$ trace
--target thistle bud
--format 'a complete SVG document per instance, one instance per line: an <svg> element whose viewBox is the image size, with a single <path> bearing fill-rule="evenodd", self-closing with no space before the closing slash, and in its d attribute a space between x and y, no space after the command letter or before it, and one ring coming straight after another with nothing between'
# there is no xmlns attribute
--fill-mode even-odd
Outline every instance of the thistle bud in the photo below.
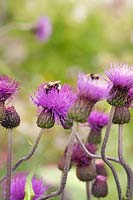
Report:
<svg viewBox="0 0 133 200"><path fill-rule="evenodd" d="M92 185L92 193L95 197L99 198L104 197L106 197L108 193L107 178L107 177L99 175L98 175L95 180L93 184Z"/></svg>
<svg viewBox="0 0 133 200"><path fill-rule="evenodd" d="M91 165L85 166L77 166L76 173L76 174L79 179L80 180L86 182L88 181L92 181L96 176L96 168L94 163L89 164Z"/></svg>
<svg viewBox="0 0 133 200"><path fill-rule="evenodd" d="M93 144L100 144L101 142L101 131L94 130L90 130L90 132L87 139L87 142Z"/></svg>
<svg viewBox="0 0 133 200"><path fill-rule="evenodd" d="M131 117L130 114L129 109L127 107L123 106L118 106L120 107L116 107L115 110L115 111L112 122L115 124L124 124L129 122Z"/></svg>
<svg viewBox="0 0 133 200"><path fill-rule="evenodd" d="M105 167L105 165L103 161L101 160L96 160L96 169L97 175L101 175L107 177L108 176L107 171Z"/></svg>
<svg viewBox="0 0 133 200"><path fill-rule="evenodd" d="M5 113L5 108L3 103L1 101L0 106L0 122L4 119Z"/></svg>
<svg viewBox="0 0 133 200"><path fill-rule="evenodd" d="M69 117L75 121L82 123L85 123L86 122L91 111L94 104L95 103L90 103L90 102L83 98L78 98L69 112Z"/></svg>
<svg viewBox="0 0 133 200"><path fill-rule="evenodd" d="M5 110L5 115L2 121L1 120L1 125L6 128L8 129L17 128L15 127L19 126L20 122L20 117L13 106L9 106L11 107L7 107Z"/></svg>
<svg viewBox="0 0 133 200"><path fill-rule="evenodd" d="M37 119L37 126L41 128L45 128L48 129L54 126L55 121L54 114L49 110L42 110L42 111L39 115Z"/></svg>
<svg viewBox="0 0 133 200"><path fill-rule="evenodd" d="M64 117L60 117L60 121L62 126L63 126L64 129L70 129L73 125L73 120L68 118L69 117L62 118Z"/></svg>
<svg viewBox="0 0 133 200"><path fill-rule="evenodd" d="M64 154L60 159L58 163L58 169L62 171L64 170L65 160L66 158ZM71 164L70 162L69 171L72 165L72 162Z"/></svg>

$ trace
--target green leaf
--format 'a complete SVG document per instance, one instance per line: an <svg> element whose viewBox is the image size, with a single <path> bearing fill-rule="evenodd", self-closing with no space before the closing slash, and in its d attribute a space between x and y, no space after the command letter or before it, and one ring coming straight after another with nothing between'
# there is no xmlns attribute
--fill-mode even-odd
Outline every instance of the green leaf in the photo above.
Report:
<svg viewBox="0 0 133 200"><path fill-rule="evenodd" d="M25 196L24 200L32 200L33 196L34 196L34 192L32 186L32 180L33 174L31 173L27 176L26 180L25 191Z"/></svg>

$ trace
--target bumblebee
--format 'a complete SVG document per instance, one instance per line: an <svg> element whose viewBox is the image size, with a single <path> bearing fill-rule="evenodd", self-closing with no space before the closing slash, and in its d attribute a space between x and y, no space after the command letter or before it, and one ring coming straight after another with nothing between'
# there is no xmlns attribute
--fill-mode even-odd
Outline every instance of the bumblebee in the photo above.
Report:
<svg viewBox="0 0 133 200"><path fill-rule="evenodd" d="M87 77L91 78L93 80L99 80L100 78L100 76L96 74L90 73L92 74L87 74Z"/></svg>
<svg viewBox="0 0 133 200"><path fill-rule="evenodd" d="M52 81L54 82L50 82L45 85L44 88L47 94L49 94L47 93L53 89L56 89L59 93L59 91L61 88L60 81Z"/></svg>

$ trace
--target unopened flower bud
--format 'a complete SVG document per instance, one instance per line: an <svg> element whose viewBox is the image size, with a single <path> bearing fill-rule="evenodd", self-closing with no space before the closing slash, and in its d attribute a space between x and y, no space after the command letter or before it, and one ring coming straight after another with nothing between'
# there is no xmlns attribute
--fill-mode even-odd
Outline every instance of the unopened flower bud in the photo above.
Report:
<svg viewBox="0 0 133 200"><path fill-rule="evenodd" d="M11 129L16 127L19 126L20 122L20 117L13 106L9 106L11 107L7 107L5 111L5 115L1 123L2 126L8 129Z"/></svg>
<svg viewBox="0 0 133 200"><path fill-rule="evenodd" d="M101 175L107 177L108 176L107 171L105 167L105 165L103 161L101 160L96 160L96 169L97 175Z"/></svg>
<svg viewBox="0 0 133 200"><path fill-rule="evenodd" d="M114 124L124 124L129 122L131 117L130 114L129 109L127 107L123 106L120 106L115 108L115 112L113 118L113 120L112 120Z"/></svg>
<svg viewBox="0 0 133 200"><path fill-rule="evenodd" d="M95 197L99 198L104 197L106 197L108 193L107 178L107 177L99 175L98 175L95 180L93 184L92 185L92 193Z"/></svg>
<svg viewBox="0 0 133 200"><path fill-rule="evenodd" d="M0 106L0 122L4 119L5 115L5 107L3 103L1 101Z"/></svg>
<svg viewBox="0 0 133 200"><path fill-rule="evenodd" d="M85 123L87 120L90 113L95 102L93 104L93 102L91 103L87 100L83 98L78 98L71 109L70 110L68 116L69 114L69 117L75 121L82 123Z"/></svg>
<svg viewBox="0 0 133 200"><path fill-rule="evenodd" d="M90 132L87 139L87 142L91 144L100 144L101 142L101 129L100 131L94 130L90 130Z"/></svg>
<svg viewBox="0 0 133 200"><path fill-rule="evenodd" d="M92 181L96 176L96 168L94 163L92 164L92 163L87 166L77 166L76 173L76 174L79 179L80 180L85 182L90 181Z"/></svg>
<svg viewBox="0 0 133 200"><path fill-rule="evenodd" d="M42 110L42 111L39 115L37 119L37 126L41 128L45 128L48 129L54 126L55 121L54 114L49 110Z"/></svg>
<svg viewBox="0 0 133 200"><path fill-rule="evenodd" d="M58 169L62 171L64 170L65 160L66 158L64 154L60 159L58 163ZM72 164L70 162L69 170L71 168Z"/></svg>
<svg viewBox="0 0 133 200"><path fill-rule="evenodd" d="M64 129L70 129L73 125L73 120L67 117L63 118L64 117L60 117L60 121L62 126L63 126Z"/></svg>

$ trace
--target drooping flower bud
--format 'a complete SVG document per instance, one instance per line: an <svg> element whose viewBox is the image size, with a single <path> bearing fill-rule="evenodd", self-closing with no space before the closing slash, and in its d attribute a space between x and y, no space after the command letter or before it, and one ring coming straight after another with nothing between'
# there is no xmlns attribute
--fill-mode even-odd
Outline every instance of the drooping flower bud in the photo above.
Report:
<svg viewBox="0 0 133 200"><path fill-rule="evenodd" d="M76 174L79 180L86 182L87 181L92 181L96 176L96 169L95 164L91 162L88 166L77 166L76 170Z"/></svg>
<svg viewBox="0 0 133 200"><path fill-rule="evenodd" d="M129 122L131 117L130 114L129 109L125 106L119 106L115 108L115 110L112 122L115 124L124 124Z"/></svg>
<svg viewBox="0 0 133 200"><path fill-rule="evenodd" d="M58 163L58 169L62 171L64 170L65 160L66 158L64 154L60 159ZM70 163L70 164L69 171L72 166L72 163Z"/></svg>
<svg viewBox="0 0 133 200"><path fill-rule="evenodd" d="M107 177L99 175L98 175L95 180L93 184L92 185L92 193L95 197L99 198L106 197L108 193L107 178Z"/></svg>
<svg viewBox="0 0 133 200"><path fill-rule="evenodd" d="M55 114L48 110L42 110L42 111L39 115L37 119L37 126L41 128L45 128L48 129L54 126L55 120L54 115Z"/></svg>
<svg viewBox="0 0 133 200"><path fill-rule="evenodd" d="M16 111L14 107L15 106L9 106L11 107L7 107L5 110L5 115L2 121L1 120L1 124L4 128L8 129L12 129L17 127L18 125L19 127L20 121L20 117Z"/></svg>

